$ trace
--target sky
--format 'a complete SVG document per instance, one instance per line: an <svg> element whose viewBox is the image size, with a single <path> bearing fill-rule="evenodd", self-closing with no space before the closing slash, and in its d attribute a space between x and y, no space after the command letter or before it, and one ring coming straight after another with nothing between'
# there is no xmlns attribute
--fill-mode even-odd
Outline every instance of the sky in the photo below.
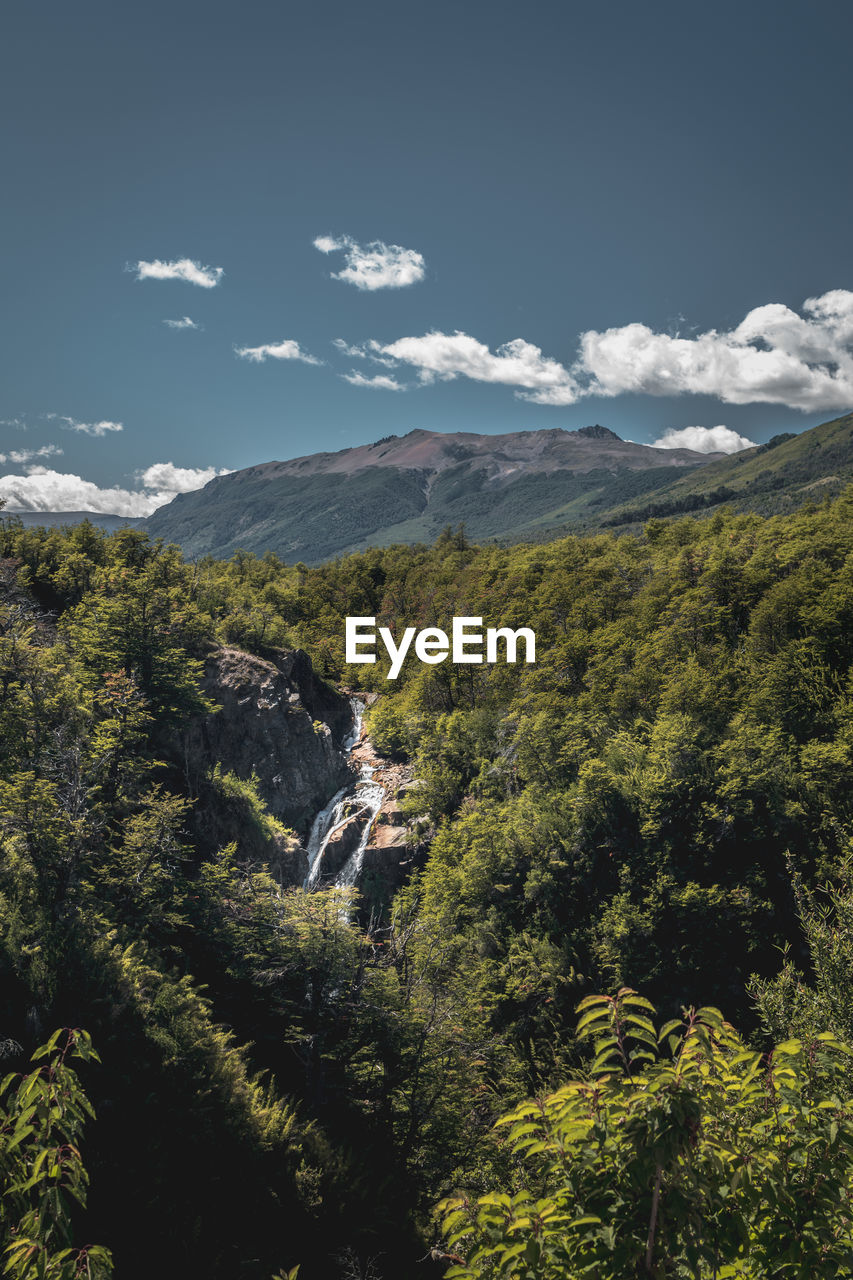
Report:
<svg viewBox="0 0 853 1280"><path fill-rule="evenodd" d="M0 49L2 341L0 345L0 494L9 508L143 513L226 470L364 443L417 428L491 433L600 423L637 442L733 450L827 420L853 408L853 316L851 6L825 0L703 4L494 0L294 3L290 0L123 0L6 0Z"/></svg>

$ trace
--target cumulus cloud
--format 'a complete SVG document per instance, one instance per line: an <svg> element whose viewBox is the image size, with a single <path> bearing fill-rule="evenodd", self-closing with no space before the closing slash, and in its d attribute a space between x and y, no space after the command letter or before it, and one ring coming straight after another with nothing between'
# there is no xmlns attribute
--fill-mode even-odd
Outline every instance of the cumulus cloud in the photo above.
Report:
<svg viewBox="0 0 853 1280"><path fill-rule="evenodd" d="M679 429L668 429L656 440L652 442L652 447L662 449L686 448L701 453L720 452L730 454L756 446L754 442L724 425L709 428L702 426L690 426Z"/></svg>
<svg viewBox="0 0 853 1280"><path fill-rule="evenodd" d="M212 288L219 284L225 272L221 267L208 267L188 258L170 261L155 260L150 262L140 261L129 266L129 270L135 271L137 280L151 279L160 280L181 280L205 288Z"/></svg>
<svg viewBox="0 0 853 1280"><path fill-rule="evenodd" d="M11 463L17 465L29 463L35 458L62 455L63 449L53 444L48 444L35 449L14 450L7 454L0 453L0 464Z"/></svg>
<svg viewBox="0 0 853 1280"><path fill-rule="evenodd" d="M405 391L405 386L392 377L385 375L366 376L357 371L342 375L343 379L355 386L376 389L383 389L395 391Z"/></svg>
<svg viewBox="0 0 853 1280"><path fill-rule="evenodd" d="M302 350L299 343L292 339L284 339L279 342L265 344L255 347L249 347L235 348L235 354L239 357L255 362L262 362L269 358L281 360L294 360L313 365L319 365L324 362Z"/></svg>
<svg viewBox="0 0 853 1280"><path fill-rule="evenodd" d="M503 384L516 387L521 398L540 404L571 405L579 396L580 390L572 374L559 362L544 356L540 348L519 338L503 344L493 354L487 345L460 331L450 334L435 331L419 337L405 337L386 345L368 344L368 355L372 347L379 356L410 365L417 369L422 384L438 379L448 380L463 376L479 382Z"/></svg>
<svg viewBox="0 0 853 1280"><path fill-rule="evenodd" d="M0 477L0 500L4 500L8 511L87 511L131 517L143 517L169 502L179 493L188 492L201 487L216 476L230 474L226 469L204 468L181 468L168 462L154 464L139 475L140 487L135 489L116 487L103 488L72 473L62 473L40 466L29 466L24 475L8 475Z"/></svg>
<svg viewBox="0 0 853 1280"><path fill-rule="evenodd" d="M139 478L144 488L173 494L189 492L199 489L216 477L232 473L227 469L217 469L213 467L201 468L180 468L169 462L152 464L140 474Z"/></svg>
<svg viewBox="0 0 853 1280"><path fill-rule="evenodd" d="M197 330L201 327L188 316L178 319L164 319L163 323L167 326L173 329L180 330L190 329Z"/></svg>
<svg viewBox="0 0 853 1280"><path fill-rule="evenodd" d="M352 345L339 338L333 343L346 357L367 359L393 369L404 363L415 368L422 383L459 377L512 386L520 398L542 405L567 406L589 396L612 397L627 393L670 397L685 394L709 395L731 404L763 403L778 404L808 412L853 408L853 291L835 290L804 301L801 315L779 302L752 309L740 324L727 331L710 330L687 337L658 333L638 322L602 331L590 330L580 334L578 359L567 365L544 355L540 348L519 337L491 351L487 345L463 332L432 332L383 344L373 340ZM324 247L332 243L329 237L321 238Z"/></svg>
<svg viewBox="0 0 853 1280"><path fill-rule="evenodd" d="M425 275L425 260L420 252L397 245L390 245L378 240L362 246L348 236L335 237L319 236L313 242L315 247L325 254L341 251L345 254L345 265L341 271L332 274L332 278L347 282L364 291L372 291L385 288L398 288L408 286L423 280Z"/></svg>
<svg viewBox="0 0 853 1280"><path fill-rule="evenodd" d="M123 424L106 420L90 423L80 422L68 416L49 413L44 416L49 420L57 420L64 429L96 437L102 437L109 433L123 431Z"/></svg>
<svg viewBox="0 0 853 1280"><path fill-rule="evenodd" d="M591 330L581 335L577 372L586 378L585 395L615 396L626 392L665 396L688 393L712 395L729 404L763 403L779 404L809 412L853 407L853 291L837 290L804 301L801 315L779 302L752 309L738 326L728 331L709 330L688 338L657 333L644 324L634 323L600 332Z"/></svg>

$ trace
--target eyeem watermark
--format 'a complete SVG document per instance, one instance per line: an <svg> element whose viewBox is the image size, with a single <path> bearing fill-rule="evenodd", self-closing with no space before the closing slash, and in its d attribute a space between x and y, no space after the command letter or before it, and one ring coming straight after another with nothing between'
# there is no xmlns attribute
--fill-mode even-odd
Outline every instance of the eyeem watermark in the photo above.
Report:
<svg viewBox="0 0 853 1280"><path fill-rule="evenodd" d="M484 636L481 617L453 617L450 639L444 629L426 628L419 631L413 626L405 629L398 646L391 631L385 627L378 627L378 634L391 661L387 679L396 679L414 639L414 654L422 663L437 664L449 658L455 664L496 663L501 660L511 663L517 662L519 643L524 645L524 662L535 663L535 634L530 628L487 628ZM374 617L346 617L346 663L375 663L377 638ZM503 660L498 657L499 643L503 646ZM482 650L485 641L485 660Z"/></svg>

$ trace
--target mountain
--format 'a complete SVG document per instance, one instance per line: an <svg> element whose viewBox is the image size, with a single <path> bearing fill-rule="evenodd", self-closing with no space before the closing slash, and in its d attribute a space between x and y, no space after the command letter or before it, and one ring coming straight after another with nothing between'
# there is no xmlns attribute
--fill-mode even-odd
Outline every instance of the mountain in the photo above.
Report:
<svg viewBox="0 0 853 1280"><path fill-rule="evenodd" d="M287 561L314 564L369 546L433 541L443 527L463 523L473 540L520 541L577 532L637 527L650 518L707 512L723 505L767 515L781 513L839 491L853 481L853 413L797 434L779 434L767 443L732 455L697 453L688 449L662 450L626 441L600 424L573 431L554 429L494 435L416 430L359 447L254 466L212 480L201 490L178 496L146 520L91 512L2 512L29 525L66 525L87 519L109 531L126 525L141 527L157 537L180 544L187 556L228 557L241 548L261 554L271 550Z"/></svg>
<svg viewBox="0 0 853 1280"><path fill-rule="evenodd" d="M835 495L853 481L853 414L848 414L798 434L779 434L763 445L721 458L717 456L703 471L680 475L670 484L653 495L622 503L601 518L601 527L612 527L642 522L654 516L665 517L703 511L725 505L742 512L751 511L764 515L782 514L806 503Z"/></svg>
<svg viewBox="0 0 853 1280"><path fill-rule="evenodd" d="M144 526L151 534L180 544L187 556L230 556L239 548L261 553L271 550L289 562L315 563L371 545L432 541L445 525L463 522L472 538L521 540L556 528L588 527L600 522L601 513L669 487L675 475L707 467L724 455L698 453L685 449L663 450L627 441L597 424L574 431L555 429L492 435L415 430L402 437L389 436L369 445L254 466L214 479L201 490L179 496L149 517Z"/></svg>
<svg viewBox="0 0 853 1280"><path fill-rule="evenodd" d="M143 523L142 517L128 517L119 515L87 511L57 512L45 511L20 511L4 509L0 513L2 518L19 520L26 526L42 526L47 527L75 525L87 520L93 525L101 527L109 533L126 526L137 526Z"/></svg>

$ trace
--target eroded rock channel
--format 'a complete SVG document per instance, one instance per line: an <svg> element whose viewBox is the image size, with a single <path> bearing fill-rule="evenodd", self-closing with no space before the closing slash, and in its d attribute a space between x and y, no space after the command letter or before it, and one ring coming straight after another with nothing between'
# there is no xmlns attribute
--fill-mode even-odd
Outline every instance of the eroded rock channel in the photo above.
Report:
<svg viewBox="0 0 853 1280"><path fill-rule="evenodd" d="M345 745L355 780L341 789L316 817L308 841L309 868L304 884L309 889L332 883L344 886L357 885L375 889L378 880L386 893L399 885L406 877L414 856L410 833L401 806L402 797L414 785L411 766L392 762L378 755L363 729L364 702L353 697L354 728Z"/></svg>

